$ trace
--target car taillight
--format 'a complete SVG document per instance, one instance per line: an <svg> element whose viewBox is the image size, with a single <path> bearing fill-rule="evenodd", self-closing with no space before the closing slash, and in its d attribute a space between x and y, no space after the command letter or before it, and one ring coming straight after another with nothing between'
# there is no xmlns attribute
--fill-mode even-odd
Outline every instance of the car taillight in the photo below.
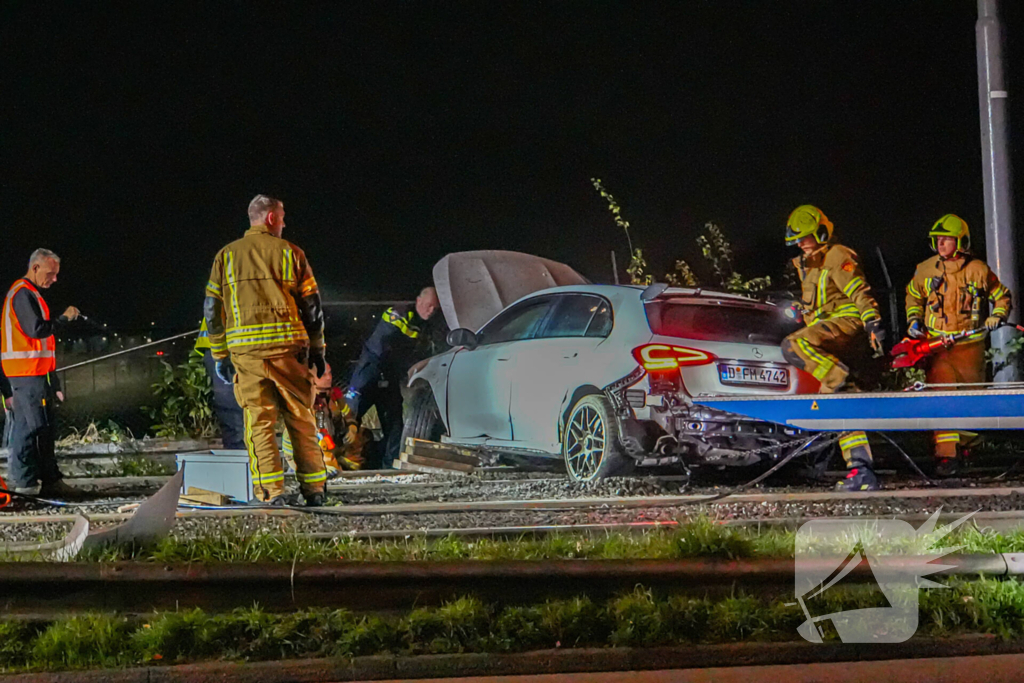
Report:
<svg viewBox="0 0 1024 683"><path fill-rule="evenodd" d="M715 355L693 348L662 344L647 344L636 348L632 352L633 356L642 367L649 372L660 372L673 370L687 366L697 366L712 363L715 359Z"/></svg>

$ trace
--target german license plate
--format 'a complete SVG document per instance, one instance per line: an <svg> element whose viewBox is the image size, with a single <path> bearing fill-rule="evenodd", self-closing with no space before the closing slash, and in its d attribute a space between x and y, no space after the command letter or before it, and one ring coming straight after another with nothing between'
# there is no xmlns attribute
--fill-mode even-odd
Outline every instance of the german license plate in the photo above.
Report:
<svg viewBox="0 0 1024 683"><path fill-rule="evenodd" d="M756 386L762 386L780 388L789 387L789 369L737 364L719 364L718 367L721 383L729 385Z"/></svg>

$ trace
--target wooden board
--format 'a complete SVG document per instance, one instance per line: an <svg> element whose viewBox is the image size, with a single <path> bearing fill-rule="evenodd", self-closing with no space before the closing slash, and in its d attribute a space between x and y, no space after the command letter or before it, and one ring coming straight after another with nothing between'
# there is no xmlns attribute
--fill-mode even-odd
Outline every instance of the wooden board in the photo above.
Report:
<svg viewBox="0 0 1024 683"><path fill-rule="evenodd" d="M394 462L395 468L399 470L410 474L414 473L435 474L465 476L469 473L445 468L438 468L414 464L402 460Z"/></svg>
<svg viewBox="0 0 1024 683"><path fill-rule="evenodd" d="M454 462L478 467L481 459L470 449L430 441L408 438L405 445L404 452L423 457Z"/></svg>
<svg viewBox="0 0 1024 683"><path fill-rule="evenodd" d="M474 471L474 465L427 457L416 454L402 453L400 457L401 461L413 464L447 470L451 470L469 473Z"/></svg>
<svg viewBox="0 0 1024 683"><path fill-rule="evenodd" d="M181 496L180 500L192 504L221 506L229 504L231 502L229 497L221 493L197 487L189 486L185 495Z"/></svg>

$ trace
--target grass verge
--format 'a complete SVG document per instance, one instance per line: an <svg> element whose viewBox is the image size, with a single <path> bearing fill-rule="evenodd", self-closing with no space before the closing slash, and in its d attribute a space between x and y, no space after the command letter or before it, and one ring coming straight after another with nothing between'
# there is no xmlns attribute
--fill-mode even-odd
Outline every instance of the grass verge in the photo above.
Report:
<svg viewBox="0 0 1024 683"><path fill-rule="evenodd" d="M545 560L578 559L612 560L706 558L793 558L797 536L793 531L774 530L756 531L750 528L724 526L706 518L699 518L674 528L633 533L585 534L562 533L506 539L449 537L430 539L418 536L376 541L340 537L324 540L235 520L192 538L170 537L151 547L106 549L82 555L80 560L93 561L131 560L161 562L323 562L344 560L363 561ZM942 546L960 546L959 552L972 553L1024 552L1024 530L1008 534L993 534L970 528L959 530L944 539L939 532L919 538L882 544L892 552L921 553ZM805 540L803 548L822 554L845 554L856 542L848 538ZM872 548L879 548L879 538L871 539ZM861 534L872 535L870 528Z"/></svg>
<svg viewBox="0 0 1024 683"><path fill-rule="evenodd" d="M0 621L0 672L77 669L217 660L259 661L311 657L353 657L378 654L407 655L474 652L502 653L554 648L597 647L649 647L689 643L798 640L797 628L805 619L797 605L742 594L718 600L659 594L640 587L601 604L584 597L526 606L495 606L467 596L436 608L419 608L402 615L358 615L342 610L311 609L288 614L270 614L255 607L214 615L195 609L132 619L110 614L89 614L47 622ZM1024 636L1024 585L1015 581L951 581L948 589L922 591L918 615L918 635L993 634L1007 639ZM827 612L881 606L884 600L880 593L858 587L835 591L821 607Z"/></svg>

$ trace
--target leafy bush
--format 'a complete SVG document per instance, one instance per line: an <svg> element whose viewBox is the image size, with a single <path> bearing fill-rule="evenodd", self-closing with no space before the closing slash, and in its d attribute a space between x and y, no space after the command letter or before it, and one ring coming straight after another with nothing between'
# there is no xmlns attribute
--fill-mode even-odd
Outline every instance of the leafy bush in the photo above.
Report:
<svg viewBox="0 0 1024 683"><path fill-rule="evenodd" d="M986 360L991 364L993 375L997 374L1003 370L1010 367L1015 367L1019 369L1024 367L1024 336L1016 335L1006 344L1004 357L997 349L991 348L986 351Z"/></svg>
<svg viewBox="0 0 1024 683"><path fill-rule="evenodd" d="M703 231L695 240L713 276L714 287L725 291L746 294L755 294L769 289L772 284L770 277L745 278L734 268L732 247L719 226L710 222L705 224ZM613 195L605 189L600 179L591 178L591 183L608 205L616 225L625 232L631 259L627 268L631 284L640 285L650 285L654 279L647 271L647 263L640 248L634 247L631 237L629 222L623 217L621 208ZM702 283L698 275L684 259L675 260L674 271L666 274L663 280L673 286L699 287Z"/></svg>
<svg viewBox="0 0 1024 683"><path fill-rule="evenodd" d="M623 229L629 246L630 260L626 270L630 277L631 284L650 285L653 281L653 277L646 272L647 264L640 249L633 246L629 230L630 224L621 216L621 209L613 195L604 188L600 179L591 178L591 182L602 198L606 199L610 211L617 226Z"/></svg>
<svg viewBox="0 0 1024 683"><path fill-rule="evenodd" d="M146 410L150 418L156 421L153 427L156 437L179 438L184 437L201 438L215 435L219 428L211 407L212 393L212 383L206 373L202 357L192 353L187 361L175 367L164 361L162 373L158 381L153 384L154 394L160 401L160 405Z"/></svg>

